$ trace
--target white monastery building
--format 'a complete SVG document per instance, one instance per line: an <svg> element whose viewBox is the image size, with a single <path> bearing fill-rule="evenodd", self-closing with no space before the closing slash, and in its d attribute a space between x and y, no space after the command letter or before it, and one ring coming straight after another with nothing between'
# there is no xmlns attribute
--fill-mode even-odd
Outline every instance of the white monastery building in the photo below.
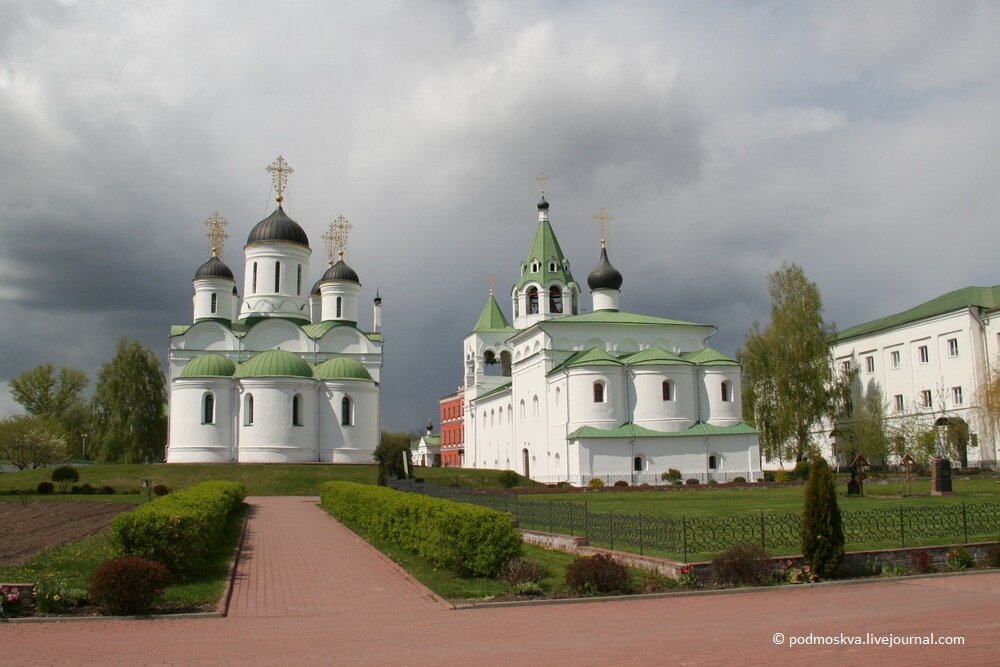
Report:
<svg viewBox="0 0 1000 667"><path fill-rule="evenodd" d="M856 368L863 392L878 387L886 404L886 414L890 420L916 416L926 427L964 424L970 436L960 447L960 460L952 464L994 466L997 459L997 438L991 427L983 419L977 401L977 388L989 377L991 365L1000 352L1000 291L999 285L991 287L967 287L950 292L908 310L849 328L839 333L832 347L833 362L839 372ZM831 458L845 465L845 453L837 451L836 439L827 431L827 448Z"/></svg>
<svg viewBox="0 0 1000 667"><path fill-rule="evenodd" d="M492 289L478 321L463 342L464 386L458 389L464 400L464 467L510 469L539 481L585 484L596 475L609 484L622 479L630 484L661 483L660 474L674 467L688 479L727 481L739 476L751 481L761 478L757 432L742 421L740 395L741 370L737 362L710 348L706 342L717 331L714 326L631 313L618 309L623 275L611 265L603 239L597 266L587 278L593 306L592 312L580 314L581 286L574 278L549 221L549 205L543 194L538 207L537 230L511 292L512 327L495 300ZM603 210L595 219L607 220Z"/></svg>
<svg viewBox="0 0 1000 667"><path fill-rule="evenodd" d="M371 330L361 330L358 319L360 278L344 260L349 223L341 215L323 236L327 246L328 268L308 293L311 250L306 232L281 208L286 177L293 171L280 156L269 168L277 191L277 209L250 230L244 250L244 270L241 300L234 273L220 258L227 223L217 214L207 220L213 255L196 270L193 280L193 324L171 327L168 357L169 411L167 462L237 462L276 463L295 462L370 463L380 435L380 372L382 364L381 299L376 295Z"/></svg>

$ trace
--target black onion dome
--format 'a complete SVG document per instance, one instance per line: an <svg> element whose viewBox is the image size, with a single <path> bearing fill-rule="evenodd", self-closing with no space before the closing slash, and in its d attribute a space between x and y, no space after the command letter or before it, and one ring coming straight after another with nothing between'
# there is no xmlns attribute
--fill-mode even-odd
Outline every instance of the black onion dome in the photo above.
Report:
<svg viewBox="0 0 1000 667"><path fill-rule="evenodd" d="M206 262L198 268L194 277L195 279L204 278L226 278L234 281L234 276L230 268L217 256L213 256Z"/></svg>
<svg viewBox="0 0 1000 667"><path fill-rule="evenodd" d="M316 282L313 287L310 293L312 295L319 295L321 294L321 290L320 286L321 286L322 279Z"/></svg>
<svg viewBox="0 0 1000 667"><path fill-rule="evenodd" d="M623 282L623 277L621 273L611 265L608 259L606 248L602 247L598 266L588 276L587 283L592 290L603 289L608 289L619 290Z"/></svg>
<svg viewBox="0 0 1000 667"><path fill-rule="evenodd" d="M320 283L337 280L354 282L360 284L360 280L357 273L341 259L339 260L324 273L320 280Z"/></svg>
<svg viewBox="0 0 1000 667"><path fill-rule="evenodd" d="M549 204L546 200L543 193L537 206L538 210L542 211L543 210L549 210Z"/></svg>
<svg viewBox="0 0 1000 667"><path fill-rule="evenodd" d="M280 205L271 215L257 223L250 232L247 243L274 241L285 241L299 244L309 247L308 238L304 230L292 219L287 216Z"/></svg>

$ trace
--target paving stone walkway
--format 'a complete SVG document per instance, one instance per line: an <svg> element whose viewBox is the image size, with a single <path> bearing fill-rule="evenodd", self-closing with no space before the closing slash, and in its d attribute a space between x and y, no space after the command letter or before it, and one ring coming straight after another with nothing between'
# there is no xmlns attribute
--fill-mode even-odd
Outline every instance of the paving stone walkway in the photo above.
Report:
<svg viewBox="0 0 1000 667"><path fill-rule="evenodd" d="M110 665L554 665L732 665L831 664L1000 665L1000 572L808 588L778 588L753 592L533 606L455 610L414 581L405 572L321 511L315 498L248 498L252 508L244 556L239 567L228 618L121 620L0 625L0 665ZM788 647L789 636L924 635L963 635L965 646L884 646L820 645ZM778 631L785 635L784 645L776 646L772 636Z"/></svg>

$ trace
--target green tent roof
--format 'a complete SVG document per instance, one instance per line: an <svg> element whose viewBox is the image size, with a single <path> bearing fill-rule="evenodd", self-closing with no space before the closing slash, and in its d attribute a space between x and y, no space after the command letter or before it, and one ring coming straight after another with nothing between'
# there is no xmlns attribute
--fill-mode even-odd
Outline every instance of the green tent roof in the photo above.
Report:
<svg viewBox="0 0 1000 667"><path fill-rule="evenodd" d="M736 425L727 427L713 425L702 422L698 422L683 431L669 432L656 431L631 423L627 423L613 429L600 429L588 426L579 428L568 435L566 439L609 438L679 437L702 436L748 435L759 433L756 429L742 422Z"/></svg>
<svg viewBox="0 0 1000 667"><path fill-rule="evenodd" d="M534 238L524 261L525 268L523 274L515 285L515 289L520 289L529 282L534 281L544 286L553 280L557 280L567 285L574 282L568 263L548 220L543 218L538 224ZM549 260L554 260L556 264L556 271L549 271ZM539 262L538 272L531 272L532 262Z"/></svg>
<svg viewBox="0 0 1000 667"><path fill-rule="evenodd" d="M505 317L491 292L475 326L472 332L490 332L513 333L517 330L512 328Z"/></svg>
<svg viewBox="0 0 1000 667"><path fill-rule="evenodd" d="M256 355L239 366L236 373L236 378L265 377L305 377L310 378L314 375L309 364L296 354L285 350L267 350Z"/></svg>
<svg viewBox="0 0 1000 667"><path fill-rule="evenodd" d="M630 365L691 365L692 362L678 355L655 346L652 346L641 351L627 355L622 358L623 362Z"/></svg>
<svg viewBox="0 0 1000 667"><path fill-rule="evenodd" d="M707 327L711 325L644 315L612 310L602 310L547 321L543 324L561 323L604 324L647 325L677 325L703 327Z"/></svg>
<svg viewBox="0 0 1000 667"><path fill-rule="evenodd" d="M835 340L840 341L915 322L948 313L972 307L989 310L1000 308L1000 285L989 287L967 287L947 293L905 311L851 327L836 334Z"/></svg>
<svg viewBox="0 0 1000 667"><path fill-rule="evenodd" d="M204 377L232 377L236 370L236 364L232 361L218 354L208 353L210 354L204 354L190 361L182 370L179 377L183 378Z"/></svg>
<svg viewBox="0 0 1000 667"><path fill-rule="evenodd" d="M441 444L440 439L441 441L440 435L434 435L430 436L424 436L423 439L426 444L432 446L438 446Z"/></svg>
<svg viewBox="0 0 1000 667"><path fill-rule="evenodd" d="M739 365L738 362L709 347L700 350L684 353L683 358L695 364L704 366L717 365L730 366Z"/></svg>
<svg viewBox="0 0 1000 667"><path fill-rule="evenodd" d="M373 381L372 377L362 364L353 358L340 356L326 360L315 367L314 375L317 379L324 380L356 380Z"/></svg>

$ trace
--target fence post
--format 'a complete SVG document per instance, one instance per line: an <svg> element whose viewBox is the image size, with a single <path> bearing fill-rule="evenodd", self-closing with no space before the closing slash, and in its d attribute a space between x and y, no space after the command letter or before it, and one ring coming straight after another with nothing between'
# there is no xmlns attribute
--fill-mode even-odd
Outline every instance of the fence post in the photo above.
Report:
<svg viewBox="0 0 1000 667"><path fill-rule="evenodd" d="M682 536L682 540L683 562L687 564L687 550L686 527L686 520L683 514L681 520Z"/></svg>
<svg viewBox="0 0 1000 667"><path fill-rule="evenodd" d="M968 534L967 522L966 505L964 501L962 503L962 519L963 525L964 543L967 544L969 543Z"/></svg>
<svg viewBox="0 0 1000 667"><path fill-rule="evenodd" d="M762 550L766 552L766 543L765 520L765 515L763 509L760 514L761 543Z"/></svg>
<svg viewBox="0 0 1000 667"><path fill-rule="evenodd" d="M900 506L899 510L900 514L900 533L901 547L905 547L905 540L904 517L904 508Z"/></svg>

